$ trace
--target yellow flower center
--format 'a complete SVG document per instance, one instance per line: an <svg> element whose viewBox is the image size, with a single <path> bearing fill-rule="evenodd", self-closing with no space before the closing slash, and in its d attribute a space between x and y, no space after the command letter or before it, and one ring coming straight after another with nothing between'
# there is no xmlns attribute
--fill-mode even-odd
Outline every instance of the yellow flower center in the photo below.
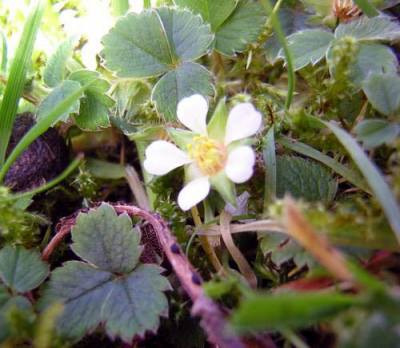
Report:
<svg viewBox="0 0 400 348"><path fill-rule="evenodd" d="M197 136L193 138L193 143L188 145L188 151L189 155L196 163L202 172L206 175L214 175L218 172L224 167L227 155L225 146L206 136Z"/></svg>

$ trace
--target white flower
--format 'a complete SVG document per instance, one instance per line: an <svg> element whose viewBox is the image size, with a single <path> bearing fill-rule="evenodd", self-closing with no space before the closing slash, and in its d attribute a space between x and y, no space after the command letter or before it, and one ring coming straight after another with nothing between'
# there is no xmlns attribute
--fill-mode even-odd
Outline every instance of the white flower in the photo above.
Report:
<svg viewBox="0 0 400 348"><path fill-rule="evenodd" d="M234 201L234 187L232 183L243 183L252 177L255 160L255 154L252 148L244 143L243 140L255 134L259 129L262 123L262 115L249 103L239 104L232 109L228 116L224 101L220 104L208 125L206 123L208 108L207 101L200 95L194 95L180 101L177 110L177 114L179 121L192 132L174 129L168 131L178 146L163 140L159 140L152 143L146 149L144 167L147 172L154 175L163 175L180 166L185 166L188 183L180 192L178 198L178 203L182 210L188 210L207 197L212 186L221 194L224 199L230 202Z"/></svg>

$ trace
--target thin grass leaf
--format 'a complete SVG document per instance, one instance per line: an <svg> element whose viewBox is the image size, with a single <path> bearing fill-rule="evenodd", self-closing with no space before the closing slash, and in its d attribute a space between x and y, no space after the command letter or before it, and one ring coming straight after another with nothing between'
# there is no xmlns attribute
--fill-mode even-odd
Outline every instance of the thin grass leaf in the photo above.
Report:
<svg viewBox="0 0 400 348"><path fill-rule="evenodd" d="M25 135L20 141L11 153L4 164L0 171L0 183L2 182L7 172L15 161L31 143L37 139L41 135L47 131L56 121L60 117L74 105L74 103L82 97L84 92L90 85L96 81L95 79L84 86L78 89L69 95L62 101L44 115L42 117Z"/></svg>
<svg viewBox="0 0 400 348"><path fill-rule="evenodd" d="M5 89L3 100L0 109L0 167L4 163L7 148L11 134L18 107L19 100L23 92L25 84L27 72L30 62L34 45L44 11L45 7L43 0L38 0L33 6L27 18L17 50L10 70L9 79Z"/></svg>
<svg viewBox="0 0 400 348"><path fill-rule="evenodd" d="M8 50L7 41L4 32L0 31L1 47L1 57L0 72L3 74L5 74L7 69L8 57Z"/></svg>
<svg viewBox="0 0 400 348"><path fill-rule="evenodd" d="M264 139L263 158L266 167L265 174L264 204L264 213L267 213L268 207L271 202L276 198L276 157L275 148L274 129L273 125L269 130Z"/></svg>
<svg viewBox="0 0 400 348"><path fill-rule="evenodd" d="M364 176L376 198L379 202L399 242L400 242L400 209L392 192L379 169L371 161L360 146L352 136L335 124L321 121L323 124L331 130L346 149Z"/></svg>
<svg viewBox="0 0 400 348"><path fill-rule="evenodd" d="M285 147L291 150L318 161L322 163L340 175L348 181L365 192L369 193L370 191L367 185L364 180L360 175L337 161L306 144L297 141L295 142L288 137L282 136L276 141Z"/></svg>
<svg viewBox="0 0 400 348"><path fill-rule="evenodd" d="M359 8L369 17L374 17L378 15L379 15L379 13L377 9L367 0L354 0L354 1Z"/></svg>

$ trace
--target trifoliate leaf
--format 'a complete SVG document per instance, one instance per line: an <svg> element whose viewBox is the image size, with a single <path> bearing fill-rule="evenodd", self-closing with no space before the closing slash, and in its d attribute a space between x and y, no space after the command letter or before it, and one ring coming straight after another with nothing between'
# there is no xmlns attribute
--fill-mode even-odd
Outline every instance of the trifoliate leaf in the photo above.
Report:
<svg viewBox="0 0 400 348"><path fill-rule="evenodd" d="M295 70L298 70L310 64L315 65L324 58L329 47L334 38L333 33L318 29L311 29L297 32L291 35L287 38L289 47L293 57ZM282 50L279 54L280 57L284 57Z"/></svg>
<svg viewBox="0 0 400 348"><path fill-rule="evenodd" d="M211 23L211 27L214 32L220 27L231 14L235 9L237 5L239 0L221 0L217 1L213 0L175 0L176 4L181 7L185 7L192 11L201 15L205 22Z"/></svg>
<svg viewBox="0 0 400 348"><path fill-rule="evenodd" d="M249 43L256 41L261 32L266 19L264 9L259 3L248 0L240 0L236 8L228 18L219 28L216 32L215 49L224 55L231 56L238 52L244 51Z"/></svg>
<svg viewBox="0 0 400 348"><path fill-rule="evenodd" d="M63 81L65 74L66 63L72 54L74 45L76 41L76 38L72 37L63 42L58 46L56 50L49 59L45 67L43 74L43 79L46 85L50 87L55 87Z"/></svg>
<svg viewBox="0 0 400 348"><path fill-rule="evenodd" d="M147 10L138 14L132 13L118 20L114 28L103 38L105 63L107 67L121 77L147 77L158 76L174 69L179 62L193 61L206 53L213 39L209 25L204 24L200 16L196 16L189 11L170 8L161 8L156 10Z"/></svg>
<svg viewBox="0 0 400 348"><path fill-rule="evenodd" d="M400 77L396 75L390 74L380 74L376 73L370 75L364 82L362 85L363 90L367 96L369 101L375 109L385 115L392 115L399 111L400 111Z"/></svg>
<svg viewBox="0 0 400 348"><path fill-rule="evenodd" d="M361 122L354 128L358 140L362 142L365 148L370 149L379 146L383 144L388 144L396 139L400 132L400 125L391 123L381 119L369 119Z"/></svg>
<svg viewBox="0 0 400 348"><path fill-rule="evenodd" d="M97 81L88 88L85 91L84 97L81 99L79 113L75 118L77 124L81 129L88 130L96 130L110 126L109 115L109 110L114 104L113 99L106 95L106 94L110 88L110 84L105 80L100 78L98 73L94 71L84 70L78 70L69 75L68 80L77 81L83 86L97 77Z"/></svg>
<svg viewBox="0 0 400 348"><path fill-rule="evenodd" d="M285 193L289 193L295 198L301 198L307 201L321 201L328 202L334 199L337 188L337 182L332 177L328 170L318 163L298 157L292 156L277 156L277 195L279 198L283 197Z"/></svg>
<svg viewBox="0 0 400 348"><path fill-rule="evenodd" d="M56 106L66 99L66 98L75 93L82 87L78 82L74 81L65 80L52 91L42 102L39 106L37 113L37 119L39 122L41 118L49 114L54 108ZM71 113L78 113L80 105L80 101L78 99L74 104L59 116L57 120L66 121Z"/></svg>
<svg viewBox="0 0 400 348"><path fill-rule="evenodd" d="M360 41L392 41L400 38L400 25L397 21L390 17L384 15L371 18L364 16L346 23L341 23L337 28L335 32L335 37L340 38L346 36L351 36Z"/></svg>
<svg viewBox="0 0 400 348"><path fill-rule="evenodd" d="M171 121L176 118L177 105L180 100L195 94L200 94L208 97L214 93L212 82L212 77L209 71L202 66L196 63L187 63L184 63L175 70L169 72L158 81L153 90L152 95L152 99L156 105L157 111L164 115L165 119Z"/></svg>
<svg viewBox="0 0 400 348"><path fill-rule="evenodd" d="M137 264L143 248L139 246L141 236L139 230L133 228L131 220L129 216L125 214L117 215L115 211L109 205L103 204L97 209L88 214L80 214L75 225L72 230L72 238L74 242L71 248L78 256L102 270L111 272L122 273L130 272Z"/></svg>
<svg viewBox="0 0 400 348"><path fill-rule="evenodd" d="M130 218L126 215L118 216L112 207L107 204L103 204L98 208L86 214L80 214L72 233L73 244L72 248L81 258L90 262L72 261L67 262L61 267L52 272L51 278L41 300L41 306L48 306L56 302L64 303L64 311L57 321L57 329L62 336L71 339L79 339L87 332L102 324L108 336L112 338L120 337L124 342L131 342L135 336L143 336L148 331L155 332L159 325L159 316L167 314L168 302L163 292L170 289L167 279L159 274L164 270L157 265L137 263L142 249L139 245L140 233L133 228Z"/></svg>
<svg viewBox="0 0 400 348"><path fill-rule="evenodd" d="M390 48L384 45L377 43L361 43L355 61L350 68L350 76L349 80L356 86L359 87L364 80L372 73L380 73L397 74L398 62L396 56Z"/></svg>
<svg viewBox="0 0 400 348"><path fill-rule="evenodd" d="M36 288L41 284L48 275L49 269L48 265L41 260L39 253L19 247L7 246L0 250L0 279L5 285L16 292L24 293Z"/></svg>

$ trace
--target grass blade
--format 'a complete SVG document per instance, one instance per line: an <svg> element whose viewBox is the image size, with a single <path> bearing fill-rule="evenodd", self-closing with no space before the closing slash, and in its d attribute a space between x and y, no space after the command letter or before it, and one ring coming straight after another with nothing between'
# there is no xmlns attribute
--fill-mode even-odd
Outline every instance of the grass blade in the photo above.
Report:
<svg viewBox="0 0 400 348"><path fill-rule="evenodd" d="M45 8L43 0L38 0L33 6L27 18L22 34L10 71L9 79L5 89L3 100L0 109L0 167L4 163L7 148L11 134L13 125L18 107L19 100L23 92L25 84L27 72L31 58L34 45L44 11Z"/></svg>
<svg viewBox="0 0 400 348"><path fill-rule="evenodd" d="M276 155L275 150L274 129L273 125L268 131L264 139L263 158L266 167L265 174L264 204L264 214L267 214L269 204L276 198Z"/></svg>
<svg viewBox="0 0 400 348"><path fill-rule="evenodd" d="M276 141L285 147L291 150L318 161L322 163L340 175L348 181L365 192L370 193L370 191L363 178L357 173L338 162L332 158L326 155L306 144L300 142L294 141L288 137L282 136Z"/></svg>
<svg viewBox="0 0 400 348"><path fill-rule="evenodd" d="M15 161L32 142L45 132L56 122L59 117L69 110L72 105L79 99L83 96L83 92L93 83L97 80L93 80L84 86L78 89L67 97L53 108L36 123L25 135L20 141L11 153L4 164L0 171L0 184L4 179L5 175L11 166Z"/></svg>
<svg viewBox="0 0 400 348"><path fill-rule="evenodd" d="M375 196L381 205L390 225L394 232L399 242L400 242L400 208L393 194L378 168L374 165L354 138L345 131L333 123L323 122L323 124L329 128L335 135L348 152L364 176Z"/></svg>

